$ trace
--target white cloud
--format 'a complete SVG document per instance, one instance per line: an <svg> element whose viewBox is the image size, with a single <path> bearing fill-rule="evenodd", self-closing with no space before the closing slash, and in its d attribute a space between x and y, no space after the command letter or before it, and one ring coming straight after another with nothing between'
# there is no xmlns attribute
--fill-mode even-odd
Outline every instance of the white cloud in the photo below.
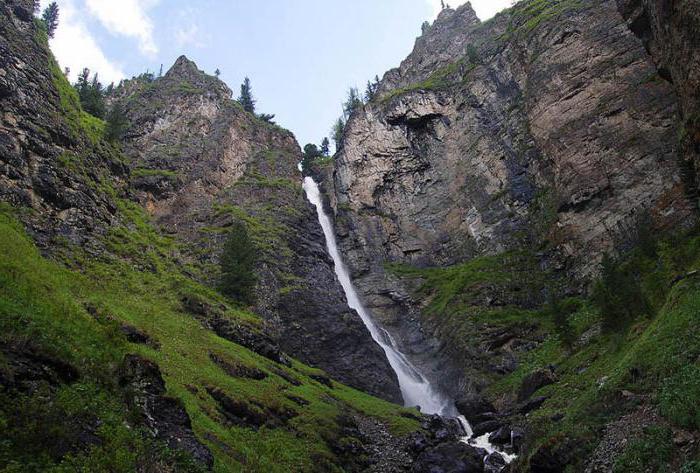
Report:
<svg viewBox="0 0 700 473"><path fill-rule="evenodd" d="M92 71L98 73L102 83L117 82L125 77L120 67L108 59L93 37L83 21L80 12L75 5L74 0L59 0L59 24L54 37L50 42L52 50L61 66L71 68L70 80L75 80L77 73L85 67Z"/></svg>
<svg viewBox="0 0 700 473"><path fill-rule="evenodd" d="M146 11L157 4L157 0L84 0L90 13L95 16L106 29L111 33L137 39L140 52L147 56L154 57L158 50L153 37L154 26Z"/></svg>
<svg viewBox="0 0 700 473"><path fill-rule="evenodd" d="M471 4L478 16L482 21L490 18L500 11L511 6L513 2L510 0L471 0ZM441 0L427 0L433 10L433 18L437 16L441 10ZM445 0L445 3L450 5L450 7L455 8L467 2L467 0Z"/></svg>

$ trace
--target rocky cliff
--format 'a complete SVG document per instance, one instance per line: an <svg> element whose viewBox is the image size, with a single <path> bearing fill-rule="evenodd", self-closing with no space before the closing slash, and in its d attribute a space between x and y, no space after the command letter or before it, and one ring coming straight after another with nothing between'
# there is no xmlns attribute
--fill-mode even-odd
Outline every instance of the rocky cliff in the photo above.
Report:
<svg viewBox="0 0 700 473"><path fill-rule="evenodd" d="M385 268L388 263L398 263L421 267L453 265L478 256L527 249L534 258L530 272L543 270L568 278L565 291L579 292L596 270L602 254L629 245L641 215L649 215L657 229L686 224L694 219L679 165L679 102L671 83L662 77L641 41L632 33L613 1L559 2L522 2L486 23L480 23L468 3L456 10L446 9L418 41L410 56L381 80L378 97L350 118L332 175L326 181L342 245L357 283L376 314L402 336L404 343L419 359L440 349L432 326L420 327L420 303L410 300L410 290ZM532 305L541 294L517 298L520 305ZM498 305L496 295L485 297Z"/></svg>
<svg viewBox="0 0 700 473"><path fill-rule="evenodd" d="M335 276L313 208L304 199L297 165L301 151L290 133L241 110L223 83L200 72L193 63L182 57L165 77L154 81L137 79L116 90L110 101L123 104L131 124L121 144L104 139L105 122L87 113L48 49L47 37L28 0L0 1L0 352L0 469L43 472L54 468L97 471L230 471L357 470L377 460L384 452L366 450L371 438L380 437L408 449L407 433L422 431L418 414L344 386L339 380L390 399L398 399L396 380L382 352L347 304ZM237 219L247 223L260 254L258 300L254 307L240 308L215 291L218 258L228 227Z"/></svg>
<svg viewBox="0 0 700 473"><path fill-rule="evenodd" d="M253 310L265 317L284 350L302 360L325 370L338 380L390 400L400 401L396 380L379 346L373 342L358 316L348 309L342 289L336 279L314 211L303 195L298 167L301 152L292 134L245 111L232 99L230 89L219 80L198 70L193 62L182 56L165 75L151 83L134 79L115 91L115 95L126 111L130 123L125 140L125 152L131 159L131 183L138 199L164 231L187 243L186 258L196 267L205 282L215 286L218 278L218 261L228 229L235 221L245 221L259 253L257 273L260 280L256 289L257 302Z"/></svg>

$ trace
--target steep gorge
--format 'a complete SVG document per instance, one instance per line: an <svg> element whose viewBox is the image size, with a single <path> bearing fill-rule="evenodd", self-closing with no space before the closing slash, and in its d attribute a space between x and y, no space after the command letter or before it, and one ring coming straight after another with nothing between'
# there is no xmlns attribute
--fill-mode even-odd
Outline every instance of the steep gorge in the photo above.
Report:
<svg viewBox="0 0 700 473"><path fill-rule="evenodd" d="M103 138L105 123L85 112L54 59L28 0L0 0L0 471L371 471L376 472L499 471L698 471L700 437L697 420L700 292L696 275L700 265L697 219L699 6L696 1L524 0L486 23L479 21L470 5L444 10L418 40L410 56L381 80L377 97L352 114L336 157L312 165L341 251L331 259L313 205L306 200L297 166L302 153L292 133L243 110L225 84L182 56L162 78L137 77L120 85L106 99L124 109L129 125L118 144ZM402 408L397 377L382 347L370 337L386 329L393 350L443 391L452 415L452 400L480 437L519 457L512 464L458 439L464 434L456 422ZM587 296L606 253L616 254L621 270L633 273L650 308L621 337L603 333L601 311ZM255 303L245 308L218 292L219 259L230 229L243 222L257 251ZM356 288L376 327L366 328L333 269L344 258ZM551 306L567 314L572 341L566 347Z"/></svg>

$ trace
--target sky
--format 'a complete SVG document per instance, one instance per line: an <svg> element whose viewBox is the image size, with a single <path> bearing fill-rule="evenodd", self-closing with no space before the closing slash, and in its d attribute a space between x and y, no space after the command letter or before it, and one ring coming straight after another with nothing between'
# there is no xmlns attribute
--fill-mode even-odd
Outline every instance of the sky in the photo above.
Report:
<svg viewBox="0 0 700 473"><path fill-rule="evenodd" d="M250 77L259 112L276 114L276 122L293 131L301 145L310 142L319 143L341 112L341 104L350 85L364 89L367 80L397 66L410 53L424 21L432 21L440 11L440 0L197 0L57 0L59 7L59 27L50 44L61 66L70 68L71 81L84 66L99 74L100 80L105 84L148 71L158 73L162 64L165 72L182 53L195 61L202 70L212 74L218 67L222 78L237 95L244 77ZM472 0L472 5L481 19L486 20L511 4L511 0ZM466 0L446 0L454 8ZM42 0L43 8L50 0Z"/></svg>

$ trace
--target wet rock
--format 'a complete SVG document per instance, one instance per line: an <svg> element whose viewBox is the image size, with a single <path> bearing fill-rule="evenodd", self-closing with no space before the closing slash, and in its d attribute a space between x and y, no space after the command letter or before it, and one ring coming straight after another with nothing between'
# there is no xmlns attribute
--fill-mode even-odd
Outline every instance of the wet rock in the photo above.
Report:
<svg viewBox="0 0 700 473"><path fill-rule="evenodd" d="M501 454L497 453L490 453L484 460L484 473L500 473L504 471L507 467L507 463Z"/></svg>
<svg viewBox="0 0 700 473"><path fill-rule="evenodd" d="M555 383L556 379L552 372L546 369L541 369L533 372L526 376L522 381L520 388L519 387L517 398L518 402L522 402L530 398L535 392L544 387Z"/></svg>
<svg viewBox="0 0 700 473"><path fill-rule="evenodd" d="M490 432L494 432L502 427L502 422L496 420L493 421L486 421L478 424L472 425L473 435L475 437L479 437Z"/></svg>
<svg viewBox="0 0 700 473"><path fill-rule="evenodd" d="M505 445L511 443L511 430L510 426L503 426L489 435L488 439L492 444L501 445Z"/></svg>
<svg viewBox="0 0 700 473"><path fill-rule="evenodd" d="M473 423L480 420L478 416L488 413L494 413L496 410L494 406L486 399L482 396L478 394L466 394L456 400L455 404L458 411L471 423Z"/></svg>
<svg viewBox="0 0 700 473"><path fill-rule="evenodd" d="M524 443L525 439L525 430L515 426L512 430L511 437L512 446L515 452L519 453Z"/></svg>
<svg viewBox="0 0 700 473"><path fill-rule="evenodd" d="M483 456L479 450L462 442L452 442L441 444L435 447L424 450L414 462L410 472L417 473L482 473L484 469Z"/></svg>
<svg viewBox="0 0 700 473"><path fill-rule="evenodd" d="M127 355L120 366L118 375L119 385L126 390L130 404L141 413L141 421L151 432L154 437L165 442L169 448L183 451L210 470L214 461L212 454L197 438L193 432L190 419L181 401L166 395L166 387L158 366L153 362L137 355Z"/></svg>

